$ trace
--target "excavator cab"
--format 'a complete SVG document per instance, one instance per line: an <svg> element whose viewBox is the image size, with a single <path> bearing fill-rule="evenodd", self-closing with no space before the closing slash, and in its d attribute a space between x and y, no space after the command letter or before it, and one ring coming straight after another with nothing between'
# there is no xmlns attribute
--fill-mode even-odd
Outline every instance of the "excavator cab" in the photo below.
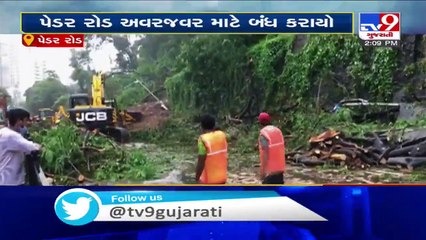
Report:
<svg viewBox="0 0 426 240"><path fill-rule="evenodd" d="M106 100L104 94L104 83L105 81L103 75L99 73L94 75L92 81L92 87L91 96L87 94L77 94L71 95L68 112L71 121L78 125L86 127L89 130L99 129L103 133L112 137L119 142L126 142L129 138L129 133L126 128L117 127L117 115L115 107L115 100Z"/></svg>
<svg viewBox="0 0 426 240"><path fill-rule="evenodd" d="M91 100L88 94L74 94L70 96L69 103L69 107L72 108L77 108L88 107L90 106L90 102Z"/></svg>
<svg viewBox="0 0 426 240"><path fill-rule="evenodd" d="M46 120L53 117L55 112L52 109L48 108L41 108L43 109L39 109L39 116L42 121Z"/></svg>
<svg viewBox="0 0 426 240"><path fill-rule="evenodd" d="M55 113L52 109L48 108L42 108L38 110L38 116L36 118L37 122L48 122L52 127L54 124L55 117Z"/></svg>

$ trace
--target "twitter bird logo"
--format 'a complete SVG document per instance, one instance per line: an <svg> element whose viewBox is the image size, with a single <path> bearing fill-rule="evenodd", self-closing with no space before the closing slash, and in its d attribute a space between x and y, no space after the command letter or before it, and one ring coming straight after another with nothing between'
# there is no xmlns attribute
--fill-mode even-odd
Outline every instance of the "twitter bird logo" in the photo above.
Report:
<svg viewBox="0 0 426 240"><path fill-rule="evenodd" d="M80 219L85 216L88 212L90 207L90 203L92 199L93 198L80 197L75 204L69 203L64 200L62 200L63 208L65 211L69 216L64 219L68 220L76 220Z"/></svg>
<svg viewBox="0 0 426 240"><path fill-rule="evenodd" d="M99 212L99 207L101 202L98 196L94 193L86 189L71 189L66 191L59 195L55 202L55 210L56 214L60 220L67 224L77 226L84 225L89 223L93 221L97 216Z"/></svg>

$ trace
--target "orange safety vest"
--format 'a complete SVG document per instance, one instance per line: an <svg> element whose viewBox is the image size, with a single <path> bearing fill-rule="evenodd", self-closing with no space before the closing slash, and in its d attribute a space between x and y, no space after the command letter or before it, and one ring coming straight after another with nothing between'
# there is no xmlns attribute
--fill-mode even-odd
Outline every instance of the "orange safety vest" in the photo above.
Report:
<svg viewBox="0 0 426 240"><path fill-rule="evenodd" d="M206 160L204 169L200 178L200 183L205 184L222 184L226 183L227 179L227 142L225 133L221 131L213 131L200 136L201 141L203 142L206 148L207 152Z"/></svg>
<svg viewBox="0 0 426 240"><path fill-rule="evenodd" d="M260 131L259 142L260 159L261 167L261 173L263 173L267 176L276 173L284 172L286 164L285 163L285 144L283 135L280 129L274 126L269 125L265 127ZM261 136L265 137L268 141L268 151L269 149L268 159L264 159L264 153L260 139Z"/></svg>

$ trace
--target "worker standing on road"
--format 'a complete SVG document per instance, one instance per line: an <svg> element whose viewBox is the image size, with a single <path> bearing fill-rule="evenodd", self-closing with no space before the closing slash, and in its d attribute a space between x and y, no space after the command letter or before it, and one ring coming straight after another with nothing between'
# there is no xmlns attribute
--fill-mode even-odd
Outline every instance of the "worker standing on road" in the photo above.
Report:
<svg viewBox="0 0 426 240"><path fill-rule="evenodd" d="M30 115L26 110L20 109L12 109L7 112L8 126L0 129L0 185L25 185L25 170L24 163L26 154L30 154L31 152L40 150L40 145L25 139L21 134L21 129L27 125Z"/></svg>
<svg viewBox="0 0 426 240"><path fill-rule="evenodd" d="M204 115L201 120L202 135L198 138L198 161L196 169L196 182L203 184L225 184L227 180L227 141L225 133L215 128L215 118L209 115Z"/></svg>
<svg viewBox="0 0 426 240"><path fill-rule="evenodd" d="M276 127L271 125L271 120L269 114L263 112L259 115L258 120L262 128L260 132L258 143L260 155L260 161L261 167L260 172L263 185L264 184L284 184L285 158L285 147L284 138L282 133L280 129Z"/></svg>

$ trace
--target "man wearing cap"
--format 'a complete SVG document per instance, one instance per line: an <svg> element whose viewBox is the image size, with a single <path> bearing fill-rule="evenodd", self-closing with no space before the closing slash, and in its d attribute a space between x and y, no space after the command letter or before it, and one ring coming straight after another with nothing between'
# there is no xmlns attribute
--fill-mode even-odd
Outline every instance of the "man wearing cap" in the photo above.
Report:
<svg viewBox="0 0 426 240"><path fill-rule="evenodd" d="M263 185L264 184L284 184L285 159L285 147L284 138L282 133L280 129L276 127L271 125L271 119L268 113L262 112L258 118L259 123L262 128L260 132L258 141L260 156L261 172L260 172Z"/></svg>

